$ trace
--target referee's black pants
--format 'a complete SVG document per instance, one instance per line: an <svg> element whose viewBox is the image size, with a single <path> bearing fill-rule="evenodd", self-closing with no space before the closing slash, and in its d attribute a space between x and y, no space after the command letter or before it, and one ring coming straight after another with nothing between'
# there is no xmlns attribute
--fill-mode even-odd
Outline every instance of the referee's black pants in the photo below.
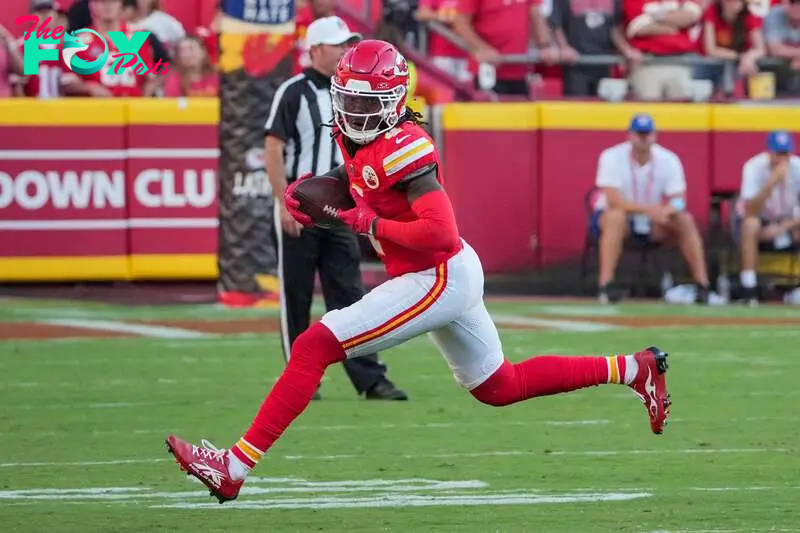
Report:
<svg viewBox="0 0 800 533"><path fill-rule="evenodd" d="M318 271L326 307L329 311L346 307L361 299L365 292L360 271L361 250L356 235L346 227L327 230L316 228L304 228L299 237L293 237L281 231L279 222L275 229L279 235L279 275L281 283L281 326L284 357L288 360L291 345L299 335L309 327L316 271ZM347 374L359 394L366 392L380 381L385 380L386 367L379 361L377 353L345 360L343 364Z"/></svg>

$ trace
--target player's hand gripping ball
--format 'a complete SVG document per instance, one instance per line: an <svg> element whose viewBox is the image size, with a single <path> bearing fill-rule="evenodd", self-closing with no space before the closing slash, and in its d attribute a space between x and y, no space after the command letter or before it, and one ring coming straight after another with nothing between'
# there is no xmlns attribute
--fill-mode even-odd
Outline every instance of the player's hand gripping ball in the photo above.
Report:
<svg viewBox="0 0 800 533"><path fill-rule="evenodd" d="M345 226L344 222L335 215L339 212L354 208L356 204L349 191L349 182L334 177L324 176L315 176L300 178L286 189L285 202L291 213L293 209L306 216L304 221L293 214L301 224L307 225L308 219L318 227L328 229L337 226Z"/></svg>

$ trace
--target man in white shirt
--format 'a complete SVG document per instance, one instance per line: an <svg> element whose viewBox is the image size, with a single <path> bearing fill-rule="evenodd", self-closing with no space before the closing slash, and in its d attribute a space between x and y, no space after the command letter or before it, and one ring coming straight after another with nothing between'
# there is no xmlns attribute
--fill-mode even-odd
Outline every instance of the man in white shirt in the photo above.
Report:
<svg viewBox="0 0 800 533"><path fill-rule="evenodd" d="M679 246L698 288L698 300L707 301L709 285L702 240L693 218L686 210L686 184L682 163L676 154L655 143L656 135L653 118L646 114L635 115L630 124L627 141L604 150L599 157L596 185L602 192L595 206L592 229L599 238L600 267L599 276L599 296L602 303L619 299L619 293L613 286L614 275L625 239L629 234L640 243L661 242Z"/></svg>
<svg viewBox="0 0 800 533"><path fill-rule="evenodd" d="M793 155L794 143L791 135L784 131L773 131L767 135L767 151L750 158L743 167L739 208L740 224L738 229L741 255L741 268L740 279L745 298L751 303L757 302L757 281L756 272L759 250L795 250L800 242L800 157Z"/></svg>

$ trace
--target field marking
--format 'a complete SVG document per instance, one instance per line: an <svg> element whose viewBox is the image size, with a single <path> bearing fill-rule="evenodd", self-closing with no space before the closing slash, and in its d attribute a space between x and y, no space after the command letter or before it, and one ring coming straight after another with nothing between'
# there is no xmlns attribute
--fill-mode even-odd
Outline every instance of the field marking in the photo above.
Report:
<svg viewBox="0 0 800 533"><path fill-rule="evenodd" d="M639 455L684 454L750 454L789 453L795 451L787 448L696 448L698 449L606 450L585 450L581 451L555 450L541 451L519 450L449 453L429 453L398 455L396 457L413 460L422 459L496 457L539 456L578 456L593 457ZM0 463L0 468L19 468L73 466L110 466L130 464L147 464L151 463L175 461L171 458L142 458L138 459L129 459L65 462L28 462ZM365 454L298 455L286 455L268 454L265 459L276 460L301 461L364 459Z"/></svg>
<svg viewBox="0 0 800 533"><path fill-rule="evenodd" d="M623 329L628 329L616 325L601 323L569 320L545 319L514 315L502 314L491 314L492 318L496 325L501 328L505 325L516 326L539 327L548 328L555 331L576 332L598 332L617 331Z"/></svg>
<svg viewBox="0 0 800 533"><path fill-rule="evenodd" d="M406 459L414 459L431 458L435 459L452 458L469 458L515 456L583 456L598 457L628 455L693 454L737 454L760 453L787 453L792 450L785 448L731 448L723 449L701 448L700 449L664 450L639 450L573 451L559 450L541 451L519 450L474 452L398 455ZM331 455L285 455L283 459L296 461L311 460L335 460L362 459L364 455L354 454L333 454Z"/></svg>
<svg viewBox="0 0 800 533"><path fill-rule="evenodd" d="M181 328L128 323L119 321L88 320L64 318L60 319L39 320L38 323L43 324L83 329L121 333L127 333L151 338L172 339L193 339L206 338L212 336L202 332Z"/></svg>
<svg viewBox="0 0 800 533"><path fill-rule="evenodd" d="M259 501L237 501L227 506L222 506L212 503L179 503L163 505L154 505L150 508L171 509L246 509L255 510L278 509L343 509L430 507L453 506L488 506L609 502L627 501L651 497L651 493L607 493L572 495L543 495L535 493L521 492L517 494L498 494L430 496L418 495L396 495L362 498L321 498L283 499Z"/></svg>
<svg viewBox="0 0 800 533"><path fill-rule="evenodd" d="M585 306L569 306L547 305L549 306L535 307L531 309L537 313L565 316L594 317L602 317L619 316L621 313L618 307L612 306L589 305Z"/></svg>

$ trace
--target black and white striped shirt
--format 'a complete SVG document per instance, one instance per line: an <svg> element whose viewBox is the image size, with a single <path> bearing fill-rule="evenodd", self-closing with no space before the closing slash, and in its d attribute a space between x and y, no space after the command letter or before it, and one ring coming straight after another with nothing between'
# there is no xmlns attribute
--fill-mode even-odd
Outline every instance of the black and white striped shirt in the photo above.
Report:
<svg viewBox="0 0 800 533"><path fill-rule="evenodd" d="M330 91L330 78L312 68L307 68L301 73L284 82L276 92L265 127L265 134L274 136L286 142L284 150L287 183L306 173L321 175L344 162L337 144L331 136L331 129L323 124L330 124L333 120L333 112Z"/></svg>

